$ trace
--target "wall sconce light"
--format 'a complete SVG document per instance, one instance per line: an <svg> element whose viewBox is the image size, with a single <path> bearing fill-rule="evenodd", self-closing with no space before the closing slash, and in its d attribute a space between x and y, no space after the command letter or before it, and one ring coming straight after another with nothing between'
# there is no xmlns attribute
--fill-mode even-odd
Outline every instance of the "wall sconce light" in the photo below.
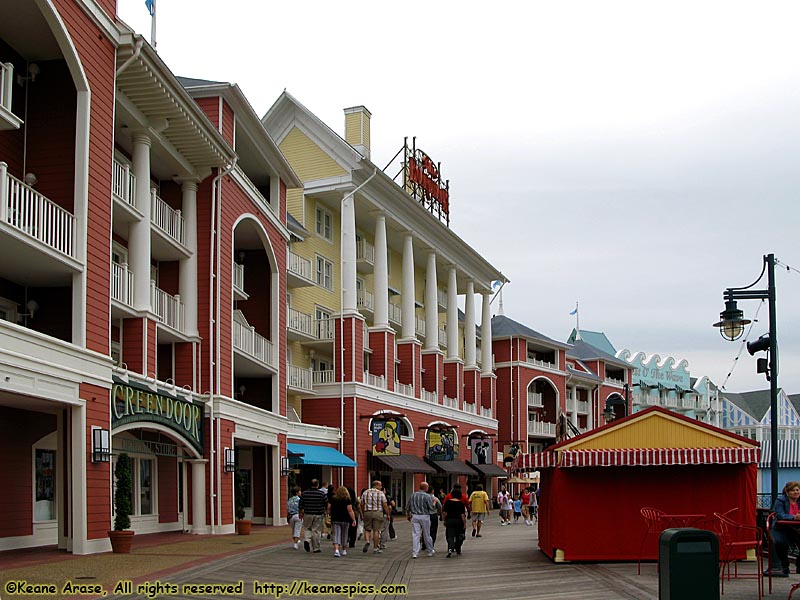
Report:
<svg viewBox="0 0 800 600"><path fill-rule="evenodd" d="M92 428L92 462L109 462L111 454L110 443L110 434L109 430L98 428Z"/></svg>
<svg viewBox="0 0 800 600"><path fill-rule="evenodd" d="M34 300L28 300L25 305L28 312L26 313L18 313L16 317L23 318L29 318L33 319L36 313L39 309L38 303Z"/></svg>
<svg viewBox="0 0 800 600"><path fill-rule="evenodd" d="M234 472L236 468L236 456L234 448L224 448L224 472Z"/></svg>
<svg viewBox="0 0 800 600"><path fill-rule="evenodd" d="M281 465L280 476L287 476L291 471L290 462L288 457L284 456L281 459Z"/></svg>

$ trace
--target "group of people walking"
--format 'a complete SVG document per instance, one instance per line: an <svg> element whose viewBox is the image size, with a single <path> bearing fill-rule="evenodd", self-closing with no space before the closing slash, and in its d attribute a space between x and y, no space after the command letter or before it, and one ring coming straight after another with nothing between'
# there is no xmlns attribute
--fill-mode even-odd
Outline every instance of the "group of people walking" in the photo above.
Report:
<svg viewBox="0 0 800 600"><path fill-rule="evenodd" d="M367 553L371 547L374 554L382 554L388 540L396 538L393 523L394 500L384 492L381 480L376 480L357 497L353 489L342 486L334 490L333 486L320 485L318 479L313 479L309 488L301 493L300 488L294 488L287 504L289 522L292 529L293 549L299 549L301 535L305 529L303 547L308 552L319 553L324 529L328 528L335 558L346 556L348 548L353 548L363 529L364 541L362 552ZM468 520L472 523L472 537L482 537L481 529L488 516L493 502L480 484L468 497L457 483L442 500L435 495L427 482L423 481L406 503L405 514L411 526L412 545L411 555L415 560L423 549L429 557L434 555L440 519L444 523L447 546L447 558L461 554L466 535ZM502 525L510 524L510 515L524 516L526 524L532 524L530 508L536 497L531 490L525 490L519 498L512 499L503 486L497 497Z"/></svg>
<svg viewBox="0 0 800 600"><path fill-rule="evenodd" d="M526 525L532 526L534 520L538 519L538 496L536 491L529 487L523 489L520 493L512 495L507 491L505 486L501 486L500 490L497 497L497 502L500 509L501 525L512 525L511 517L513 516L513 523L518 523L521 517Z"/></svg>

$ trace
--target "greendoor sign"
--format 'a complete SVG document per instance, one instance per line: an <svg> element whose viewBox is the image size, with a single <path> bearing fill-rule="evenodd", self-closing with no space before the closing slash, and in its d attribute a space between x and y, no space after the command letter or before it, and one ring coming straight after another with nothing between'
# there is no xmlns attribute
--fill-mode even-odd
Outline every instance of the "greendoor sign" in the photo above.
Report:
<svg viewBox="0 0 800 600"><path fill-rule="evenodd" d="M111 423L112 429L128 423L141 422L159 423L173 430L189 442L202 454L203 450L202 428L203 406L188 400L173 397L115 382L112 388Z"/></svg>

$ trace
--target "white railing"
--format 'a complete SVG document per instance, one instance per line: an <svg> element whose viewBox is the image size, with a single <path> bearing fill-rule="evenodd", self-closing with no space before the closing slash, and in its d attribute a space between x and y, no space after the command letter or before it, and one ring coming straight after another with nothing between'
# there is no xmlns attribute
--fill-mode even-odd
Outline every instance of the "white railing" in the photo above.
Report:
<svg viewBox="0 0 800 600"><path fill-rule="evenodd" d="M244 265L233 262L233 287L242 293L244 293Z"/></svg>
<svg viewBox="0 0 800 600"><path fill-rule="evenodd" d="M288 271L298 276L313 282L313 274L311 261L298 255L291 251L288 251L288 265L287 267Z"/></svg>
<svg viewBox="0 0 800 600"><path fill-rule="evenodd" d="M446 394L443 398L443 405L451 408L458 409L458 400L457 398L453 398L447 397Z"/></svg>
<svg viewBox="0 0 800 600"><path fill-rule="evenodd" d="M314 321L311 315L299 311L293 308L289 307L287 309L287 328L294 331L310 336L315 336Z"/></svg>
<svg viewBox="0 0 800 600"><path fill-rule="evenodd" d="M438 329L438 341L439 345L446 348L447 346L447 335L446 328L443 327Z"/></svg>
<svg viewBox="0 0 800 600"><path fill-rule="evenodd" d="M639 394L631 394L631 401L633 405L637 405L641 404L641 398Z"/></svg>
<svg viewBox="0 0 800 600"><path fill-rule="evenodd" d="M402 311L401 307L392 303L388 303L388 312L389 320L394 322L398 324L402 324Z"/></svg>
<svg viewBox="0 0 800 600"><path fill-rule="evenodd" d="M678 399L675 397L668 397L664 398L664 406L673 408L677 408L678 404Z"/></svg>
<svg viewBox="0 0 800 600"><path fill-rule="evenodd" d="M543 400L542 393L538 393L529 391L527 397L528 395L528 406L535 407L543 407Z"/></svg>
<svg viewBox="0 0 800 600"><path fill-rule="evenodd" d="M157 194L155 188L151 188L151 221L165 233L182 245L185 245L185 223L180 210L173 209L162 199Z"/></svg>
<svg viewBox="0 0 800 600"><path fill-rule="evenodd" d="M370 311L374 311L374 295L367 290L362 289L357 291L357 305L360 310L362 308Z"/></svg>
<svg viewBox="0 0 800 600"><path fill-rule="evenodd" d="M293 365L289 365L288 372L288 385L293 388L311 391L313 390L313 380L312 371L309 369L298 367Z"/></svg>
<svg viewBox="0 0 800 600"><path fill-rule="evenodd" d="M385 375L378 376L365 371L364 374L364 382L369 385L383 389L387 389Z"/></svg>
<svg viewBox="0 0 800 600"><path fill-rule="evenodd" d="M480 409L480 415L484 417L491 418L493 418L492 411L492 409L490 408L485 407L481 406Z"/></svg>
<svg viewBox="0 0 800 600"><path fill-rule="evenodd" d="M375 249L373 245L365 240L358 241L356 247L356 259L360 261L364 261L374 266L375 254Z"/></svg>
<svg viewBox="0 0 800 600"><path fill-rule="evenodd" d="M556 425L553 423L538 421L528 421L528 435L543 435L554 436L556 431Z"/></svg>
<svg viewBox="0 0 800 600"><path fill-rule="evenodd" d="M611 377L606 376L605 381L605 383L622 386L624 385L624 381L620 379L618 379Z"/></svg>
<svg viewBox="0 0 800 600"><path fill-rule="evenodd" d="M409 384L403 384L398 381L395 381L395 391L400 394L410 397L414 398L414 390L413 385Z"/></svg>
<svg viewBox="0 0 800 600"><path fill-rule="evenodd" d="M710 400L707 398L700 398L697 402L697 408L700 410L709 410L710 408Z"/></svg>
<svg viewBox="0 0 800 600"><path fill-rule="evenodd" d="M681 406L681 408L686 409L694 409L698 406L697 405L694 398L683 398L680 400Z"/></svg>
<svg viewBox="0 0 800 600"><path fill-rule="evenodd" d="M577 401L577 411L578 413L587 414L589 413L589 402L587 401L579 401L581 400Z"/></svg>
<svg viewBox="0 0 800 600"><path fill-rule="evenodd" d="M646 395L646 400L648 405L658 405L659 403L659 397L651 394L647 394L649 395Z"/></svg>
<svg viewBox="0 0 800 600"><path fill-rule="evenodd" d="M13 79L13 64L9 62L10 63L0 63L0 105L9 112L12 112L12 101Z"/></svg>
<svg viewBox="0 0 800 600"><path fill-rule="evenodd" d="M573 398L568 398L566 404L566 408L568 413L571 413L576 412L576 402Z"/></svg>
<svg viewBox="0 0 800 600"><path fill-rule="evenodd" d="M463 405L463 410L468 413L475 414L477 414L477 409L476 404L472 403L466 403L466 401Z"/></svg>
<svg viewBox="0 0 800 600"><path fill-rule="evenodd" d="M322 370L320 371L312 371L313 379L313 384L328 384L334 382L334 370Z"/></svg>
<svg viewBox="0 0 800 600"><path fill-rule="evenodd" d="M75 217L49 199L7 172L7 164L0 161L0 220L46 245L70 257L75 258L75 244L74 239Z"/></svg>
<svg viewBox="0 0 800 600"><path fill-rule="evenodd" d="M438 288L437 292L437 296L438 304L443 307L447 307L448 295L446 291Z"/></svg>
<svg viewBox="0 0 800 600"><path fill-rule="evenodd" d="M111 298L129 306L133 306L134 284L134 273L128 269L128 265L125 263L120 264L116 263L112 263L111 284Z"/></svg>
<svg viewBox="0 0 800 600"><path fill-rule="evenodd" d="M426 336L426 323L424 319L416 315L415 320L415 331L418 335L422 336Z"/></svg>
<svg viewBox="0 0 800 600"><path fill-rule="evenodd" d="M234 319L232 325L233 347L267 365L274 366L273 351L273 346L272 342L256 332L253 326L248 327Z"/></svg>
<svg viewBox="0 0 800 600"><path fill-rule="evenodd" d="M535 359L533 356L529 355L526 361L527 363L546 368L551 369L555 369L557 368L555 364L547 361Z"/></svg>
<svg viewBox="0 0 800 600"><path fill-rule="evenodd" d="M121 201L127 203L135 208L135 187L136 179L131 170L130 165L121 163L114 158L112 169L112 194Z"/></svg>
<svg viewBox="0 0 800 600"><path fill-rule="evenodd" d="M151 280L151 303L152 309L161 322L179 331L184 331L184 306L180 299L179 295L173 296L155 286L155 281Z"/></svg>
<svg viewBox="0 0 800 600"><path fill-rule="evenodd" d="M327 319L318 319L314 320L314 335L320 340L330 340L334 339L335 327L334 318L329 318Z"/></svg>
<svg viewBox="0 0 800 600"><path fill-rule="evenodd" d="M437 395L436 391L432 392L422 389L421 392L421 399L428 402L433 403L438 403Z"/></svg>

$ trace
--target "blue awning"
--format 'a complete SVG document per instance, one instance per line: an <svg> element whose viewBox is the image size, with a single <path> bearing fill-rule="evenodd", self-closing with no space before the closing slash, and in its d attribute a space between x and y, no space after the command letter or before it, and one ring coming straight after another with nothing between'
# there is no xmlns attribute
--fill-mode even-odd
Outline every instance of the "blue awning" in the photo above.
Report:
<svg viewBox="0 0 800 600"><path fill-rule="evenodd" d="M321 465L339 467L356 467L358 464L337 450L331 447L302 444L287 443L287 449L289 454L290 464L297 465Z"/></svg>

